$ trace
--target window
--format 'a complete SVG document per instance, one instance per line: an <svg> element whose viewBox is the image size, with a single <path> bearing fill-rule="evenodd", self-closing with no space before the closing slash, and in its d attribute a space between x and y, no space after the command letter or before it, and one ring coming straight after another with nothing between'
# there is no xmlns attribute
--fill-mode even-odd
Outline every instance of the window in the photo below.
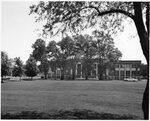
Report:
<svg viewBox="0 0 150 121"><path fill-rule="evenodd" d="M130 76L130 71L126 71L126 76Z"/></svg>
<svg viewBox="0 0 150 121"><path fill-rule="evenodd" d="M92 75L90 76L95 76L96 75L96 71L94 70L93 69L91 73Z"/></svg>
<svg viewBox="0 0 150 121"><path fill-rule="evenodd" d="M140 71L137 71L138 76L140 73Z"/></svg>
<svg viewBox="0 0 150 121"><path fill-rule="evenodd" d="M81 64L77 64L77 75L80 75L81 73Z"/></svg>
<svg viewBox="0 0 150 121"><path fill-rule="evenodd" d="M115 71L115 75L118 76L119 76L119 71Z"/></svg>
<svg viewBox="0 0 150 121"><path fill-rule="evenodd" d="M96 70L96 64L94 64L93 69Z"/></svg>
<svg viewBox="0 0 150 121"><path fill-rule="evenodd" d="M116 64L116 68L119 68L119 64Z"/></svg>
<svg viewBox="0 0 150 121"><path fill-rule="evenodd" d="M137 71L132 71L132 75L135 76L136 72Z"/></svg>
<svg viewBox="0 0 150 121"><path fill-rule="evenodd" d="M121 76L124 76L124 71L120 71Z"/></svg>
<svg viewBox="0 0 150 121"><path fill-rule="evenodd" d="M131 65L125 65L126 68L130 68Z"/></svg>
<svg viewBox="0 0 150 121"><path fill-rule="evenodd" d="M132 68L136 68L136 65L134 64L133 63Z"/></svg>

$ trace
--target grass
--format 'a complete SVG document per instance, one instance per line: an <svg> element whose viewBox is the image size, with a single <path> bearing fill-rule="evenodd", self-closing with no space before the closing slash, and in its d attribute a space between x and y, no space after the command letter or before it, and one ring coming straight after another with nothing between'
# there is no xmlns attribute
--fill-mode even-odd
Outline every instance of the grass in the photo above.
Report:
<svg viewBox="0 0 150 121"><path fill-rule="evenodd" d="M2 114L2 119L92 119L90 120L95 119L122 119L120 120L129 119L139 119L139 117L130 115L122 115L106 113L99 113L89 110L81 110L75 109L73 110L66 110L54 111L56 112L51 114L45 113L41 113L34 111L24 111L20 113L16 114L6 113L7 114Z"/></svg>
<svg viewBox="0 0 150 121"><path fill-rule="evenodd" d="M143 119L143 114L141 106L142 100L142 95L147 81L134 82L114 81L65 81L37 80L35 81L31 81L11 82L3 83L1 86L2 91L1 92L1 106L2 118L7 115L7 116L14 117L11 115L22 115L22 112L28 112L27 114L41 114L46 116L54 113L55 112L54 116L59 117L58 114L64 114L59 112L60 111L65 112L65 114L67 110L69 115L71 115L69 112L73 112L74 109L78 110L82 115L87 114L84 118L88 117L88 112L92 111L94 116L96 113L100 114L94 117L100 119L100 115L105 117L106 115L112 119L119 117L125 116L126 118L120 118L123 119L132 119L136 117L139 119ZM74 117L74 112L71 117L78 118L80 117ZM39 115L39 119L44 119ZM56 109L58 112L60 113L56 113ZM29 116L28 119L32 118ZM66 119L62 116L62 118ZM51 119L51 117L48 118Z"/></svg>

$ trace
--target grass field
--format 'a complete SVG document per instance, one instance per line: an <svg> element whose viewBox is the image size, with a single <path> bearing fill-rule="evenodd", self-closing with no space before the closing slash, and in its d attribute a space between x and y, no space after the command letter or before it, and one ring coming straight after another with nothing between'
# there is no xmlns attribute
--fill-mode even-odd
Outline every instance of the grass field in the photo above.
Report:
<svg viewBox="0 0 150 121"><path fill-rule="evenodd" d="M18 113L22 111L29 111L48 112L52 112L55 110L62 110L83 109L95 111L99 113L107 113L125 115L130 115L137 116L141 119L143 119L143 115L141 106L142 100L142 95L147 81L144 80L137 82L111 81L67 81L37 80L33 80L35 81L8 82L1 84L1 109L2 113Z"/></svg>

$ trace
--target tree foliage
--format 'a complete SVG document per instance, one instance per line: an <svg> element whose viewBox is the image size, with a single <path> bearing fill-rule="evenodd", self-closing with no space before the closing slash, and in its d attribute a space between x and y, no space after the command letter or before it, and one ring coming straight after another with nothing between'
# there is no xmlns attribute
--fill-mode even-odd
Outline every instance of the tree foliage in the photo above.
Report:
<svg viewBox="0 0 150 121"><path fill-rule="evenodd" d="M49 70L49 62L46 54L44 54L41 59L41 65L40 63L39 68L40 72L43 72L45 76L45 79L47 79L47 74Z"/></svg>
<svg viewBox="0 0 150 121"><path fill-rule="evenodd" d="M62 33L68 31L68 30L72 32L78 32L81 30L94 26L98 26L104 30L115 30L115 28L120 28L121 30L121 23L122 19L121 18L126 16L121 16L119 13L132 17L133 9L133 3L131 2L116 2L88 1L59 1L55 2L51 1L49 2L45 2L41 1L38 5L34 5L30 6L30 14L35 14L38 22L45 20L46 20L46 23L43 28L43 34L47 34L49 33L53 35L57 34L60 32ZM96 19L100 16L107 13L103 13L105 12L109 13L110 9L112 11L111 16L104 16L100 18L98 20ZM117 12L117 14L113 13Z"/></svg>
<svg viewBox="0 0 150 121"><path fill-rule="evenodd" d="M49 65L52 71L54 72L55 78L56 80L56 71L57 65L58 65L56 61L58 56L60 56L58 54L58 50L57 43L53 40L54 41L50 41L47 46L46 49L47 56L49 61Z"/></svg>
<svg viewBox="0 0 150 121"><path fill-rule="evenodd" d="M20 80L23 73L23 63L20 58L21 57L17 57L14 59L15 63L15 64L12 71L12 75L16 77L18 77L16 76L20 77Z"/></svg>
<svg viewBox="0 0 150 121"><path fill-rule="evenodd" d="M33 50L32 55L35 59L35 60L40 62L39 69L41 73L44 73L45 79L47 79L47 75L49 68L49 64L47 56L47 50L45 41L41 39L37 39L36 41L32 46Z"/></svg>
<svg viewBox="0 0 150 121"><path fill-rule="evenodd" d="M33 56L36 60L37 61L41 61L42 57L45 52L45 47L46 49L45 45L46 47L45 41L41 39L37 39L35 43L32 45L33 51L32 56L33 54Z"/></svg>
<svg viewBox="0 0 150 121"><path fill-rule="evenodd" d="M74 57L74 42L72 38L68 36L67 36L65 37L61 40L61 41L57 43L58 49L59 50L58 53L57 60L58 66L61 70L61 79L64 79L64 74L65 72L64 71L66 68L67 63L68 65L68 60L72 58L73 55Z"/></svg>
<svg viewBox="0 0 150 121"><path fill-rule="evenodd" d="M103 73L106 69L107 68L112 66L114 62L118 61L122 56L122 53L117 49L119 48L115 48L113 39L108 33L104 33L103 31L94 30L96 31L93 31L93 34L96 39L96 42L95 47L97 51L96 50L97 57L99 64L99 79L103 79L102 78Z"/></svg>
<svg viewBox="0 0 150 121"><path fill-rule="evenodd" d="M132 20L133 20L137 29L138 34L140 38L140 40L144 55L146 55L147 61L149 55L147 54L148 50L148 47L144 47L144 46L148 46L149 26L149 3L147 2L139 3L141 2L118 2L90 1L59 1L55 2L51 1L49 2L45 2L41 1L43 2L39 2L39 4L30 6L30 14L35 14L37 19L35 20L40 21L46 20L46 23L43 29L44 33L53 33L51 34L55 33L53 32L55 28L58 28L58 31L63 32L70 30L71 31L76 31L85 29L95 25L102 29L111 32L116 32L116 28L122 27L121 26L121 24L123 19L128 17ZM144 25L143 17L147 18L146 19L146 23ZM143 13L145 7L146 11L145 15L144 17ZM146 36L147 41L143 41ZM98 21L99 25L99 27L97 24Z"/></svg>
<svg viewBox="0 0 150 121"><path fill-rule="evenodd" d="M1 71L2 83L3 81L3 76L7 76L9 73L9 68L10 70L9 64L9 60L8 56L6 52L1 51Z"/></svg>
<svg viewBox="0 0 150 121"><path fill-rule="evenodd" d="M30 56L26 63L25 68L25 73L27 76L32 78L32 77L36 76L38 71L36 63L36 59L35 61L34 57Z"/></svg>
<svg viewBox="0 0 150 121"><path fill-rule="evenodd" d="M79 54L80 54L82 62L81 60L81 62L83 66L82 69L83 67L83 72L86 78L87 80L88 78L88 74L89 76L92 69L93 60L92 62L93 57L96 55L96 48L92 45L94 45L94 42L92 37L88 35L83 35L85 36L81 35L77 35L79 36L75 37L76 41L76 49L77 49Z"/></svg>
<svg viewBox="0 0 150 121"><path fill-rule="evenodd" d="M133 2L118 2L90 1L58 1L52 2L54 1L45 2L41 1L43 2L39 2L39 4L30 6L30 14L35 14L36 16L36 21L41 21L46 20L46 23L43 29L44 33L51 33L53 34L54 29L58 27L58 31L63 32L70 30L71 31L76 31L85 29L88 27L96 25L99 23L98 27L103 29L104 30L116 32L116 28L122 27L121 26L121 25L123 18L127 18L128 17L132 19L135 23L138 29L138 33L140 36L142 32L139 32L142 30L146 35L146 30L148 30L149 30L149 16L149 11L148 6L149 8L148 1L147 3ZM145 28L143 24L143 17L146 17L146 29ZM142 15L144 8L146 8L146 16ZM140 31L140 26L143 27Z"/></svg>

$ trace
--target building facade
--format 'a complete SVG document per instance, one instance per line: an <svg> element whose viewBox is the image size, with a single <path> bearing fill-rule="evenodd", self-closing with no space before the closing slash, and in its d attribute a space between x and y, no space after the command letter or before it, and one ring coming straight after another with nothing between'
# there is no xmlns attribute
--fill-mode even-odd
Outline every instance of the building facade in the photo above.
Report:
<svg viewBox="0 0 150 121"><path fill-rule="evenodd" d="M103 79L110 80L114 80L112 79L119 80L123 80L125 78L131 77L139 79L141 74L141 61L124 61L120 60L120 61L114 63L113 67L107 67L104 72L103 75ZM88 74L88 78L91 79L97 79L98 81L99 75L99 70L98 66L99 64L97 60L94 60L90 73ZM85 79L85 74L83 68L83 66L81 62L77 62L75 70L75 78L78 79ZM51 78L60 78L61 76L61 70L58 68L57 68L55 73L50 70L48 75L50 79ZM64 72L64 75L66 79L70 79L73 72L73 70L72 69L68 67Z"/></svg>
<svg viewBox="0 0 150 121"><path fill-rule="evenodd" d="M114 72L115 79L121 80L125 78L133 77L134 78L138 78L136 79L140 78L141 72L141 61L120 61L116 63L115 66L115 74Z"/></svg>

